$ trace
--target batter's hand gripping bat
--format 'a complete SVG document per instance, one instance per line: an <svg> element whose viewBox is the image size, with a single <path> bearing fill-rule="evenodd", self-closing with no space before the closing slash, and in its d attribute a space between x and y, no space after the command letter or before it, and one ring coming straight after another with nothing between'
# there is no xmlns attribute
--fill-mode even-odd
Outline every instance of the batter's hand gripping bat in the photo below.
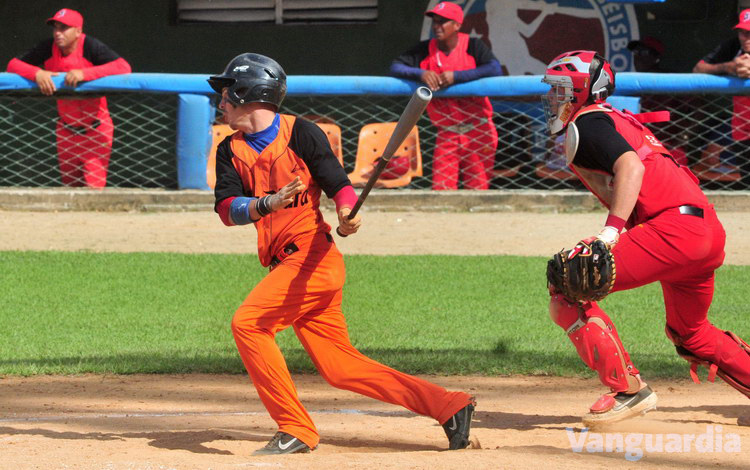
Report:
<svg viewBox="0 0 750 470"><path fill-rule="evenodd" d="M380 159L368 181L359 196L347 219L351 220L355 217L368 195L374 185L396 151L406 138L421 116L432 97L432 93L427 87L419 87L414 93L400 117ZM343 237L348 236L341 233L337 227L337 233Z"/></svg>

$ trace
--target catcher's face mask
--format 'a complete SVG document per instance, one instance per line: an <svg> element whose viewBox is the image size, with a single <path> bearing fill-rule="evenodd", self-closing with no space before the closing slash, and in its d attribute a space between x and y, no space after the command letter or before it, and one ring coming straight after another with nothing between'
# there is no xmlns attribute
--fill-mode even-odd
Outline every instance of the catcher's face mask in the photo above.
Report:
<svg viewBox="0 0 750 470"><path fill-rule="evenodd" d="M548 131L553 135L557 134L563 130L567 126L575 111L573 104L575 98L573 92L572 83L568 77L555 76L549 77L545 76L543 82L552 86L547 94L541 97L546 119Z"/></svg>

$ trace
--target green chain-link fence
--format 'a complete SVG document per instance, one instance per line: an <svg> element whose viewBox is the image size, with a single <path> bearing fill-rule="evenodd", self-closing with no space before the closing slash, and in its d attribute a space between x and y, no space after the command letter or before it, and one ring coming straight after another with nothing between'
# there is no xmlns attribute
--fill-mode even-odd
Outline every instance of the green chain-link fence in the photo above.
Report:
<svg viewBox="0 0 750 470"><path fill-rule="evenodd" d="M114 126L114 140L107 179L107 186L117 187L162 188L177 188L176 161L176 118L177 100L175 94L112 93L106 94ZM26 93L0 93L0 186L54 187L61 186L61 175L58 163L56 129L58 116L55 99L41 96L38 92ZM75 183L83 185L84 181L77 177Z"/></svg>

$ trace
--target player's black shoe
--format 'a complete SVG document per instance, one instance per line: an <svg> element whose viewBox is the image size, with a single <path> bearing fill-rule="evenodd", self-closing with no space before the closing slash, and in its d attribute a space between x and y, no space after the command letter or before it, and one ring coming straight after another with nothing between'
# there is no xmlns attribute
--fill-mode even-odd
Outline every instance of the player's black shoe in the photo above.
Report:
<svg viewBox="0 0 750 470"><path fill-rule="evenodd" d="M470 443L469 438L472 418L474 413L476 402L472 402L460 410L448 420L442 426L449 440L449 450L465 449Z"/></svg>
<svg viewBox="0 0 750 470"><path fill-rule="evenodd" d="M311 450L309 446L293 436L284 432L277 432L264 447L253 452L253 456L264 455L274 455L300 453L309 453Z"/></svg>
<svg viewBox="0 0 750 470"><path fill-rule="evenodd" d="M584 426L593 429L626 419L641 415L656 408L658 398L656 393L647 385L635 394L617 393L609 393L604 395L593 405L588 413L584 415L582 420Z"/></svg>

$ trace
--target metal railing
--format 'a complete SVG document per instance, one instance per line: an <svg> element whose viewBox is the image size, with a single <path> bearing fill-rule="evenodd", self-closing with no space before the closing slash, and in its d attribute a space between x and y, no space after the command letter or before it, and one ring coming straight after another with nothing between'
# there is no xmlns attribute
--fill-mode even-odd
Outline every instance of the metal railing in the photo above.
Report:
<svg viewBox="0 0 750 470"><path fill-rule="evenodd" d="M56 100L106 95L115 130L106 184L110 187L168 188L208 188L205 171L211 147L211 127L215 122L216 100L202 75L135 74L109 77L81 85L75 92L61 87L56 97L43 97L35 88L35 84L12 74L0 74L0 186L54 187L63 185L58 160L59 136ZM707 189L747 189L750 164L745 157L745 144L732 139L733 96L749 94L744 80L704 75L619 73L617 95L610 99L615 106L633 111L670 110L671 121L648 125L681 162L690 166ZM547 91L539 77L497 77L458 85L437 93L435 97L489 96L492 102L492 122L498 134L497 147L488 158L485 169L491 189L582 189L578 180L565 168L560 139L547 136L539 95ZM346 172L354 171L360 131L367 123L396 121L417 84L387 77L290 76L289 93L280 111L339 126ZM436 175L434 159L439 133L446 129L437 127L426 114L418 124L422 167L421 176L413 176L406 188L431 188ZM459 146L470 146L483 138L474 125L454 125L450 130ZM87 116L88 122L96 122L96 116Z"/></svg>

